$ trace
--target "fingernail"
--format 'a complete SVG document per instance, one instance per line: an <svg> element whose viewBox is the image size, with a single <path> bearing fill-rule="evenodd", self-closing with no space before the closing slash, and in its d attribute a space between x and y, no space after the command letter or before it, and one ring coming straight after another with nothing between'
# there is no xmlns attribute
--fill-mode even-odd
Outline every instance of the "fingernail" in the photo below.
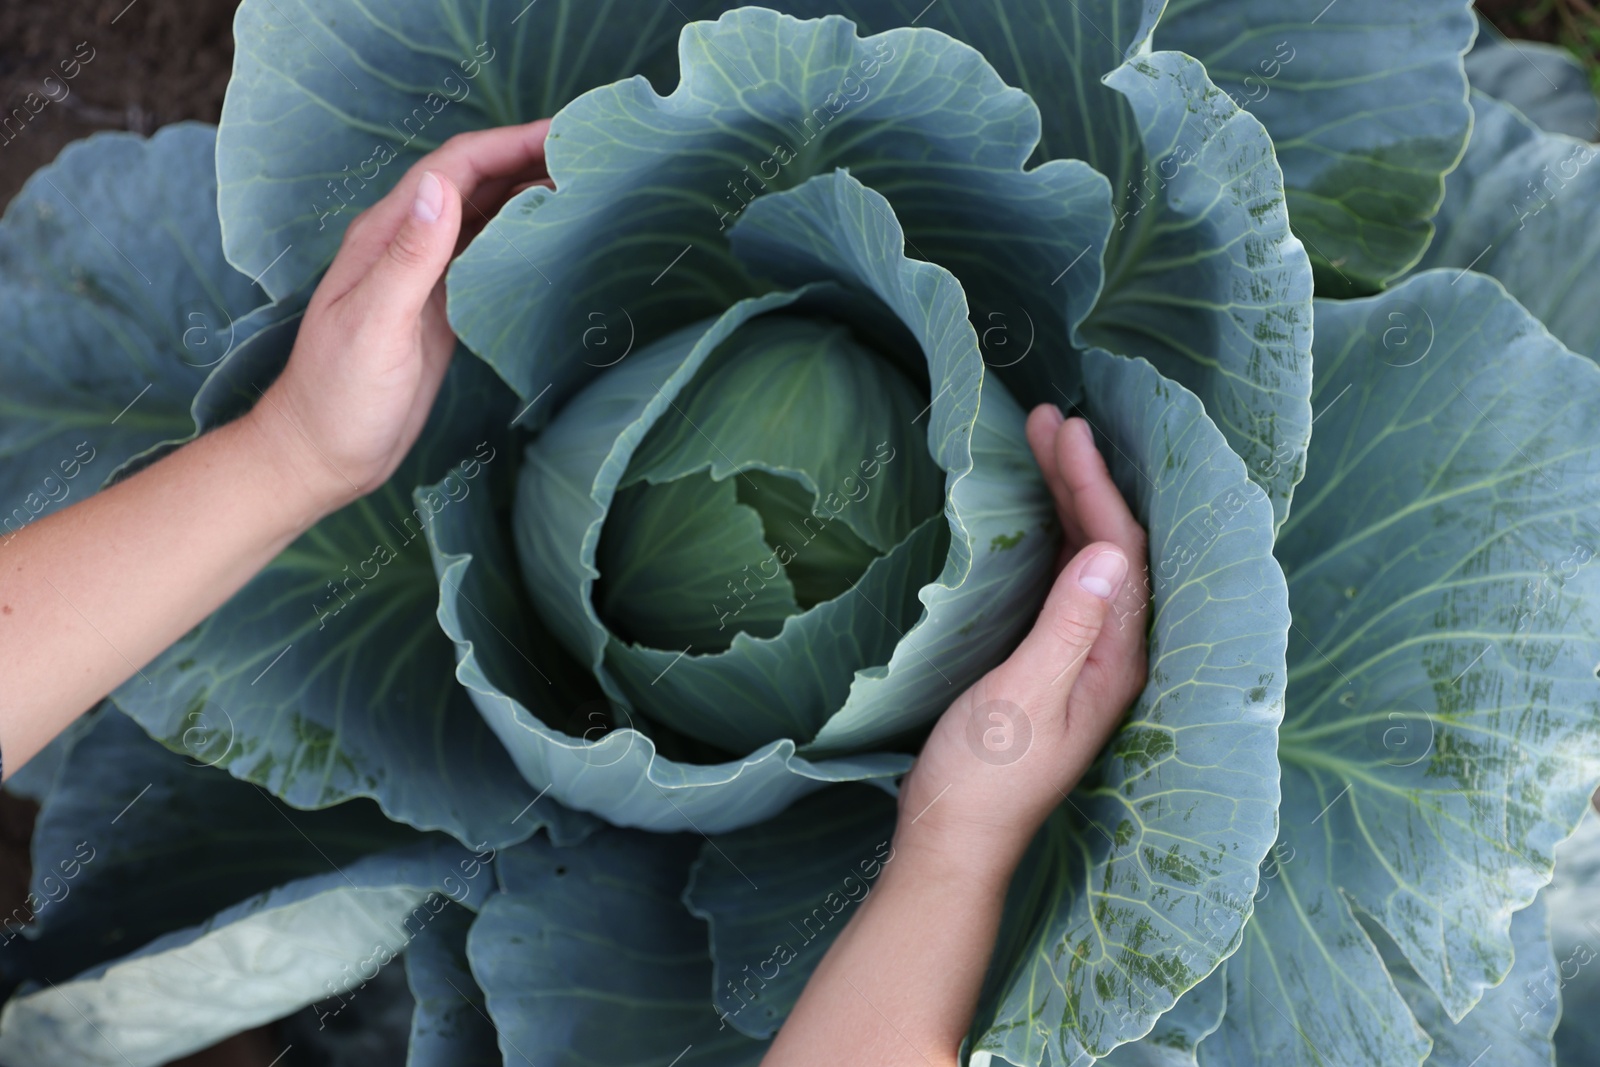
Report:
<svg viewBox="0 0 1600 1067"><path fill-rule="evenodd" d="M1128 571L1128 562L1123 553L1115 549L1106 549L1085 562L1078 580L1081 587L1101 599L1111 599L1121 587Z"/></svg>
<svg viewBox="0 0 1600 1067"><path fill-rule="evenodd" d="M1058 428L1064 423L1065 417L1058 405L1049 404L1049 418L1053 428Z"/></svg>
<svg viewBox="0 0 1600 1067"><path fill-rule="evenodd" d="M429 171L424 173L418 185L412 209L413 216L424 222L435 222L440 216L443 208L444 192L442 184L437 176L433 172Z"/></svg>

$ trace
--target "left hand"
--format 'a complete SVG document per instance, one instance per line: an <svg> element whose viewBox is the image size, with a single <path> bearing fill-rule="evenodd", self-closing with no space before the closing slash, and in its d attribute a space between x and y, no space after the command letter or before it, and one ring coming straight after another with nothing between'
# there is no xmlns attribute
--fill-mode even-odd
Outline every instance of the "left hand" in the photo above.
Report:
<svg viewBox="0 0 1600 1067"><path fill-rule="evenodd" d="M1050 811L1063 803L1143 688L1146 676L1146 636L1150 610L1146 536L1112 481L1086 421L1067 419L1052 405L1041 405L1028 416L1027 437L1055 499L1065 538L1055 582L1033 629L1009 658L964 692L938 721L901 789L897 850L910 843L967 874L987 873L1004 882Z"/></svg>
<svg viewBox="0 0 1600 1067"><path fill-rule="evenodd" d="M311 491L316 510L325 514L380 486L391 475L420 434L448 366L456 341L446 317L444 274L451 260L512 195L531 184L549 184L543 156L548 119L531 123L459 134L412 166L388 194L350 222L339 251L311 299L286 368L248 415L273 444L272 450Z"/></svg>

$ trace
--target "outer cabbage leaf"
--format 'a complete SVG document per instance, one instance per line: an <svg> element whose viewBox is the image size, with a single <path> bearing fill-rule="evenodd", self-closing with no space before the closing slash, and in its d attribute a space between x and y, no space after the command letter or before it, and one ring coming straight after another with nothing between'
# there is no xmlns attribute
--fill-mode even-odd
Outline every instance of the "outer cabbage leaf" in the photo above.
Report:
<svg viewBox="0 0 1600 1067"><path fill-rule="evenodd" d="M1593 359L1600 359L1600 305L1594 280L1600 267L1600 166L1595 166L1600 148L1566 135L1542 132L1513 108L1475 91L1472 96L1476 125L1465 158L1448 179L1446 199L1435 222L1440 233L1421 266L1471 269L1494 276L1565 345Z"/></svg>
<svg viewBox="0 0 1600 1067"><path fill-rule="evenodd" d="M487 1012L483 993L470 970L466 952L468 932L476 916L466 909L451 904L410 942L404 957L407 980L415 1002L406 1067L501 1067L497 1035Z"/></svg>
<svg viewBox="0 0 1600 1067"><path fill-rule="evenodd" d="M863 786L840 786L804 798L777 817L755 826L705 840L682 897L693 914L708 921L714 973L712 998L721 1022L752 1038L771 1038L790 1012L814 970L892 856L897 807L894 797Z"/></svg>
<svg viewBox="0 0 1600 1067"><path fill-rule="evenodd" d="M41 815L34 840L38 927L35 939L6 947L31 949L37 981L7 1003L0 1017L0 1056L9 1064L158 1065L328 997L353 993L434 918L450 897L474 907L494 889L489 858L391 823L363 801L325 812L295 813L255 787L166 751L120 714L108 711L74 748Z"/></svg>
<svg viewBox="0 0 1600 1067"><path fill-rule="evenodd" d="M721 1023L706 998L712 977L704 923L684 909L680 897L701 840L696 836L650 834L607 828L573 849L552 848L541 836L500 855L496 865L503 891L489 900L471 931L467 945L472 968L485 992L506 1061L577 1067L674 1063L677 1067L756 1065L767 1048Z"/></svg>
<svg viewBox="0 0 1600 1067"><path fill-rule="evenodd" d="M1466 73L1472 88L1510 105L1548 132L1563 134L1588 141L1600 140L1600 104L1584 67L1568 48L1535 41L1511 41L1480 15L1478 39L1465 58Z"/></svg>
<svg viewBox="0 0 1600 1067"><path fill-rule="evenodd" d="M193 432L189 401L218 360L249 333L248 312L267 301L259 288L224 262L215 215L194 207L212 196L214 129L180 122L148 138L108 132L69 145L55 162L37 172L11 202L0 225L0 332L7 340L0 354L0 536L7 538L43 514L97 490L123 461L159 442Z"/></svg>
<svg viewBox="0 0 1600 1067"><path fill-rule="evenodd" d="M269 789L298 808L324 807L358 795L373 797L390 817L423 829L443 829L469 844L497 846L526 837L548 820L563 835L581 834L585 820L552 804L519 818L536 797L453 678L453 646L434 624L438 584L421 535L432 514L488 492L510 460L505 434L511 411L509 395L476 360L456 360L417 445L384 487L316 524L211 616L114 692L113 700L165 744ZM441 486L413 504L412 487L443 476ZM277 341L286 357L289 337Z"/></svg>
<svg viewBox="0 0 1600 1067"><path fill-rule="evenodd" d="M1137 129L1130 112L1114 107L1115 96L1098 84L1099 78L1132 56L1148 49L1149 36L1165 5L1164 0L1087 0L1063 6L1044 0L979 0L975 3L930 5L912 0L779 0L766 6L806 19L838 13L853 21L863 34L880 33L904 26L920 26L938 30L982 52L1007 84L1020 88L1043 109L1040 140L1031 160L1082 159L1107 176L1114 176L1130 143L1137 141ZM696 17L712 17L738 5L724 0L704 0L687 10Z"/></svg>
<svg viewBox="0 0 1600 1067"><path fill-rule="evenodd" d="M1283 833L1271 892L1257 904L1242 947L1228 963L1227 1013L1221 1028L1201 1044L1201 1063L1396 1064L1422 1062L1430 1044L1353 912L1358 907L1384 930L1450 1020L1460 1020L1513 966L1512 917L1550 876L1553 849L1577 821L1600 770L1600 698L1593 675L1600 652L1600 606L1592 560L1600 541L1594 502L1600 489L1600 368L1564 349L1490 278L1435 270L1412 279L1382 298L1318 303L1317 435L1295 511L1278 540L1296 620L1290 647L1289 708L1282 731Z"/></svg>
<svg viewBox="0 0 1600 1067"><path fill-rule="evenodd" d="M1110 1067L1198 1067L1198 1044L1219 1027L1226 1007L1226 962L1177 1001L1174 1007L1158 1018L1153 1029L1142 1038L1118 1047L1100 1061Z"/></svg>
<svg viewBox="0 0 1600 1067"><path fill-rule="evenodd" d="M975 1022L973 1048L1021 1065L1081 1063L1141 1036L1233 949L1257 888L1259 863L1275 836L1278 801L1277 728L1283 710L1288 612L1282 573L1273 558L1271 506L1191 393L1162 377L1147 363L1092 350L1085 359L1086 415L1102 438L1111 475L1149 533L1153 605L1149 682L1127 721L1066 803L1053 813L1014 877L991 975Z"/></svg>
<svg viewBox="0 0 1600 1067"><path fill-rule="evenodd" d="M1200 63L1178 53L1158 52L1130 60L1104 77L1106 84L1124 95L1137 120L1139 141L1125 146L1124 184L1118 188L1118 226L1108 247L1106 289L1083 329L1084 339L1118 353L1148 358L1161 372L1198 394L1233 449L1245 460L1250 477L1268 492L1279 524L1288 512L1293 486L1300 480L1311 427L1311 267L1303 246L1290 232L1282 175L1266 130L1213 85Z"/></svg>
<svg viewBox="0 0 1600 1067"><path fill-rule="evenodd" d="M1221 968L1226 980L1226 1011L1221 1026L1200 1043L1198 1061L1201 1067L1277 1061L1298 1065L1420 1065L1428 1055L1429 1039L1398 992L1379 955L1335 887L1346 866L1330 844L1288 853L1298 868L1293 881L1280 869L1272 892L1257 903L1239 949ZM1285 770L1285 807L1313 789L1303 777ZM1297 808L1283 820L1293 829L1305 825L1318 813ZM1331 802L1334 793L1311 793ZM1353 843L1345 839L1337 845L1349 849ZM1296 840L1288 829L1284 839Z"/></svg>
<svg viewBox="0 0 1600 1067"><path fill-rule="evenodd" d="M1459 160L1471 125L1460 58L1474 40L1474 21L1467 0L1342 0L1296 4L1292 11L1270 0L1176 0L1168 4L1155 34L1155 43L1199 58L1212 80L1260 119L1272 137L1288 191L1288 207L1295 231L1310 251L1320 291L1345 295L1378 289L1416 263L1433 233L1428 220L1439 206L1444 176Z"/></svg>
<svg viewBox="0 0 1600 1067"><path fill-rule="evenodd" d="M17 1067L55 1067L66 1056L85 1067L154 1067L286 1014L331 994L347 993L363 980L362 968L399 953L409 936L403 924L450 878L456 864L472 857L458 845L436 842L363 858L333 872L295 881L232 906L200 926L168 934L135 953L61 984L12 998L0 1014L0 1055Z"/></svg>
<svg viewBox="0 0 1600 1067"><path fill-rule="evenodd" d="M386 819L365 800L317 812L296 812L267 794L220 771L166 750L124 715L108 708L70 749L54 788L43 800L32 839L34 922L4 950L30 956L26 976L38 981L62 981L171 932L200 923L226 907L283 883L319 874L367 855L421 842L420 833Z"/></svg>
<svg viewBox="0 0 1600 1067"><path fill-rule="evenodd" d="M640 73L662 81L672 73L672 46L683 20L670 6L635 0L538 0L413 0L375 5L356 0L247 0L235 15L236 58L223 109L217 158L218 193L228 258L279 299L313 280L334 256L344 229L355 215L385 194L412 163L456 133L545 118L591 87Z"/></svg>
<svg viewBox="0 0 1600 1067"><path fill-rule="evenodd" d="M1594 908L1596 887L1600 885L1600 817L1592 810L1586 812L1573 836L1557 848L1554 880L1540 895L1548 910L1554 966L1524 986L1519 1012L1540 1019L1553 1001L1560 1001L1560 1018L1554 1037L1557 1064L1561 1067L1582 1067L1593 1060L1596 1049L1600 1049L1600 1014L1594 1007L1600 1000L1600 968L1594 965L1600 953L1600 923Z"/></svg>
<svg viewBox="0 0 1600 1067"><path fill-rule="evenodd" d="M1515 955L1512 969L1500 984L1485 990L1481 1001L1457 1022L1452 1020L1428 987L1421 982L1390 939L1370 923L1362 924L1377 945L1401 995L1434 1043L1425 1063L1434 1067L1467 1067L1475 1061L1493 1063L1507 1067L1551 1067L1553 1054L1552 1036L1561 1007L1557 996L1540 996L1541 987L1550 983L1557 974L1542 896L1512 917L1510 931Z"/></svg>

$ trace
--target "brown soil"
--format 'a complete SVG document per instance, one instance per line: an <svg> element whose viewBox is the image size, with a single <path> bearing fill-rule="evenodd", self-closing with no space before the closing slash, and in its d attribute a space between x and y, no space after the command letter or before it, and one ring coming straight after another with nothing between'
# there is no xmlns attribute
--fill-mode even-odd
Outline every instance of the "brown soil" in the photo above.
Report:
<svg viewBox="0 0 1600 1067"><path fill-rule="evenodd" d="M217 122L232 63L231 19L238 0L45 0L0 0L0 204L7 203L33 171L51 161L67 143L103 129L131 130L147 134L164 124L186 119Z"/></svg>

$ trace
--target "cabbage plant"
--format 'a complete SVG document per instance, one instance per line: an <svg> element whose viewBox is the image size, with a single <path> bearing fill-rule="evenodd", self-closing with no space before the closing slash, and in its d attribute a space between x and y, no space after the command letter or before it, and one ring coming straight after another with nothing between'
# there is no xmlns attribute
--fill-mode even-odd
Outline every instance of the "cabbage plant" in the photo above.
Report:
<svg viewBox="0 0 1600 1067"><path fill-rule="evenodd" d="M755 1064L826 948L892 855L896 787L928 726L962 689L1009 653L1042 601L1061 534L1021 433L1024 411L1046 401L1083 415L1150 540L1149 683L1097 763L1046 824L1020 868L966 1054L974 1064L1467 1064L1478 1047L1548 1063L1555 1000L1511 1026L1519 984L1552 949L1537 894L1600 776L1600 606L1595 599L1600 379L1579 296L1564 319L1548 286L1495 258L1457 263L1479 209L1537 129L1469 92L1464 55L1477 32L1464 2L1351 0L1294 13L1248 0L1149 2L798 0L774 8L695 2L244 0L222 124L90 138L33 179L0 221L6 380L0 489L13 529L239 413L283 364L307 298L352 218L421 155L457 132L551 115L548 188L527 189L490 220L448 272L450 320L462 343L422 439L387 486L320 523L21 776L44 804L34 842L33 923L8 925L0 1061L156 1064L308 1006L322 1027L380 995L374 976L399 957L413 998L409 1063ZM1527 265L1588 233L1527 202ZM1474 78L1505 75L1475 51Z"/></svg>

